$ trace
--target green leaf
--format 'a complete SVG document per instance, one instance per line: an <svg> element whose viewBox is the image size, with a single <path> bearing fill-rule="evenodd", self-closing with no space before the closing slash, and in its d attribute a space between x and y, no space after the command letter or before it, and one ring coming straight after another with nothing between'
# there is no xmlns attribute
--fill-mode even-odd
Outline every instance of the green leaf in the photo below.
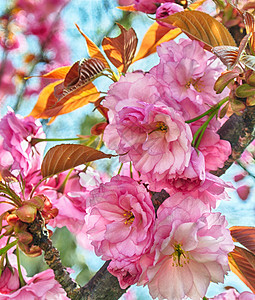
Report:
<svg viewBox="0 0 255 300"><path fill-rule="evenodd" d="M255 87L251 86L248 84L243 84L241 85L236 89L235 93L237 97L242 98L246 98L250 96L253 96L255 93Z"/></svg>
<svg viewBox="0 0 255 300"><path fill-rule="evenodd" d="M217 94L221 93L224 89L234 78L238 77L241 72L239 68L236 68L231 71L227 71L220 76L215 83L214 88Z"/></svg>
<svg viewBox="0 0 255 300"><path fill-rule="evenodd" d="M0 255L2 255L6 253L6 252L17 244L17 240L14 241L8 244L4 247L0 249Z"/></svg>

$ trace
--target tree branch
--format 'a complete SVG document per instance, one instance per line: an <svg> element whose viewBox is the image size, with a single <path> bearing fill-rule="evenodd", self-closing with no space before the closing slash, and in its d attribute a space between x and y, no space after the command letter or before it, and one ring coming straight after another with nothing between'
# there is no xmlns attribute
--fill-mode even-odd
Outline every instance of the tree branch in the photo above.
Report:
<svg viewBox="0 0 255 300"><path fill-rule="evenodd" d="M39 246L44 252L44 258L46 262L49 266L54 272L55 278L61 285L66 292L68 297L71 299L76 300L83 299L79 295L80 289L76 282L71 279L70 275L66 269L62 264L60 258L60 254L58 250L54 246L53 248L52 242L49 238L49 233L44 224L44 220L39 212L38 212L37 216L33 223L28 226L28 229L33 236L33 244Z"/></svg>
<svg viewBox="0 0 255 300"><path fill-rule="evenodd" d="M255 106L250 106L252 107L247 107L242 116L238 116L234 113L225 124L218 130L218 134L220 135L221 139L226 140L230 142L232 148L232 152L228 159L224 164L223 168L220 168L216 171L212 171L211 173L217 176L223 175L230 166L238 159L239 159L242 154L248 145L254 140L255 136Z"/></svg>

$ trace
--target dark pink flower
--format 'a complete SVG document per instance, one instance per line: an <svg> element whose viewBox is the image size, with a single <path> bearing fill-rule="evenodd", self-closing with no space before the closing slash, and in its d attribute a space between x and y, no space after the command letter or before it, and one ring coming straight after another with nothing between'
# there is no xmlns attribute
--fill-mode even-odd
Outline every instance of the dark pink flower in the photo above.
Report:
<svg viewBox="0 0 255 300"><path fill-rule="evenodd" d="M0 293L0 300L4 300L13 299L18 300L23 299L32 300L67 300L69 299L66 295L65 291L61 287L59 283L54 279L54 275L53 270L49 269L37 274L27 281L27 284L19 289L15 285L15 289L8 293Z"/></svg>
<svg viewBox="0 0 255 300"><path fill-rule="evenodd" d="M3 271L0 278L0 295L3 294L8 294L16 290L20 287L19 276L18 272L16 268L13 268L13 274L11 271L7 266ZM0 298L1 300L1 295Z"/></svg>
<svg viewBox="0 0 255 300"><path fill-rule="evenodd" d="M32 117L26 117L24 118L20 116L15 114L13 111L9 111L0 121L0 134L3 139L2 145L4 150L9 152L12 156L13 162L11 166L11 170L18 170L23 177L29 174L40 169L41 164L43 157L43 152L45 147L45 143L39 143L34 146L31 145L32 138L45 138L45 133L44 135L43 129L39 120L36 120Z"/></svg>
<svg viewBox="0 0 255 300"><path fill-rule="evenodd" d="M182 6L175 3L170 2L162 4L157 10L156 13L156 18L158 19L162 19L167 17L173 14L184 10ZM167 27L171 29L175 28L173 25L157 20L158 23L163 26Z"/></svg>
<svg viewBox="0 0 255 300"><path fill-rule="evenodd" d="M85 218L87 224L89 239L91 239L97 255L102 257L103 261L108 259L132 261L136 260L150 248L152 241L152 233L155 217L154 208L151 201L150 196L143 185L139 185L136 181L128 177L116 175L109 183L102 184L96 189L91 192L87 201L88 213Z"/></svg>

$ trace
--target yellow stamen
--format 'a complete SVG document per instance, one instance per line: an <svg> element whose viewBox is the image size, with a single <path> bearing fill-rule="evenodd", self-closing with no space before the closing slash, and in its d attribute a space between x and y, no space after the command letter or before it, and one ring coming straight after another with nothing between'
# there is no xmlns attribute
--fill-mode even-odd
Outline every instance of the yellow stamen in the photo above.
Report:
<svg viewBox="0 0 255 300"><path fill-rule="evenodd" d="M183 264L189 263L189 258L187 254L181 247L181 244L175 244L174 247L175 250L173 254L172 253L173 261L172 266L178 266L183 267ZM181 259L183 259L183 263L182 264Z"/></svg>
<svg viewBox="0 0 255 300"><path fill-rule="evenodd" d="M127 225L131 225L133 222L135 218L132 212L130 211L127 212L122 215L126 218L125 224Z"/></svg>

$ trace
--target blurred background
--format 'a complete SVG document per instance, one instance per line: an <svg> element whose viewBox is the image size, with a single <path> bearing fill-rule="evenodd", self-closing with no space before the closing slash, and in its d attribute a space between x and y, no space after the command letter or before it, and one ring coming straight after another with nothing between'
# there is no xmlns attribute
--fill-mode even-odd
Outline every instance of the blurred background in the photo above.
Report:
<svg viewBox="0 0 255 300"><path fill-rule="evenodd" d="M105 36L113 37L120 34L116 22L128 28L132 26L136 31L138 38L138 48L146 31L154 21L145 14L125 12L117 8L118 4L115 0L21 0L1 0L0 5L0 117L4 116L9 107L22 116L28 115L36 102L41 89L51 81L37 77L26 80L23 78L43 74L58 67L70 65L83 58L88 58L87 47L84 39L75 26L76 22L83 32L99 46ZM254 181L255 175L254 158L255 148L252 144L240 160L228 170L223 179L234 184L237 190L228 191L232 201L221 203L217 210L225 214L230 226L238 225L255 226L255 212ZM82 285L88 281L103 263L92 251L77 245L75 237L65 228L54 230L53 243L60 251L63 264L74 269L73 277ZM46 120L41 121L48 138L70 138L80 134L85 135L90 134L90 128L101 120L101 116L93 111L94 106L90 104L66 115L59 116L49 127ZM211 297L224 291L224 286L233 286L240 292L249 290L234 274L229 273L224 284L211 284L206 297ZM26 269L29 277L43 270L47 267L41 257L29 258L23 255L22 262ZM138 62L131 66L130 71L140 69L147 71L159 61L156 53ZM150 299L147 289L132 287L129 293L132 299ZM117 166L117 160L113 163L106 163L100 166L112 176ZM110 82L106 80L97 80L96 85L103 91L107 92ZM47 150L56 144L48 143Z"/></svg>

